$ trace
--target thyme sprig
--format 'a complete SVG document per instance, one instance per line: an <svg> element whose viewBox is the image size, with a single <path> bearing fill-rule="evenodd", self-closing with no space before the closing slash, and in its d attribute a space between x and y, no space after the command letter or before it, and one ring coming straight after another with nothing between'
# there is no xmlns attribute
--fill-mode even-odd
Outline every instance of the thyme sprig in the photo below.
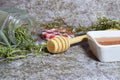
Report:
<svg viewBox="0 0 120 80"><path fill-rule="evenodd" d="M64 28L68 28L71 27L67 24L66 23L64 20L64 18L59 18L61 17L54 19L54 21L46 24L41 24L41 26L47 29L55 28L59 28L64 27Z"/></svg>
<svg viewBox="0 0 120 80"><path fill-rule="evenodd" d="M100 17L102 18L98 18L98 20L96 24L94 24L91 26L90 27L91 30L104 30L113 28L120 29L120 22L116 20L108 19L105 17Z"/></svg>
<svg viewBox="0 0 120 80"><path fill-rule="evenodd" d="M19 27L15 29L15 37L10 37L12 38L17 42L13 44L13 43L10 42L12 41L9 42L10 46L0 44L0 59L9 60L17 59L26 57L30 55L32 52L34 56L37 56L39 53L39 55L43 53L45 53L45 51L44 51L46 47L46 45L35 45L33 38L32 39L31 35L27 34L26 28L25 30L24 27ZM8 39L8 35L6 35L7 40L9 41L11 39Z"/></svg>
<svg viewBox="0 0 120 80"><path fill-rule="evenodd" d="M66 23L65 22L63 18L59 18L55 19L52 23L44 24L42 24L43 27L47 29L54 28L58 28L62 27L65 28L69 28L69 30L70 30L75 34L79 33L80 32L84 32L98 30L114 29L118 29L119 31L120 27L120 22L116 20L109 19L105 17L99 17L95 24L93 24L89 26L85 27L86 26L81 26L80 23L78 27L72 26L70 26Z"/></svg>

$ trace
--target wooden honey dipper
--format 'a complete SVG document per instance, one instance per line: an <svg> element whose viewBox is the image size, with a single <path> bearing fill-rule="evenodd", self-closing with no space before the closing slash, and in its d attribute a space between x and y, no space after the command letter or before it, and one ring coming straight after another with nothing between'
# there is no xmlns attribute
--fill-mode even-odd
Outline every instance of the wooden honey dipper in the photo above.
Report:
<svg viewBox="0 0 120 80"><path fill-rule="evenodd" d="M87 38L87 35L81 35L83 36L79 36L74 38L69 39L65 37L61 36L60 37L56 37L47 41L47 48L49 52L54 53L59 53L65 51L69 48L71 44L77 43L81 41L86 38Z"/></svg>

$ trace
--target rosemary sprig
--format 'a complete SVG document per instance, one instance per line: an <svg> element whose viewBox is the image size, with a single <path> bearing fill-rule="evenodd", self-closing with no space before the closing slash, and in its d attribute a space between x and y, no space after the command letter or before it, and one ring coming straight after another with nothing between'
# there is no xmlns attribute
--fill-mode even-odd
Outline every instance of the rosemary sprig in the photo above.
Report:
<svg viewBox="0 0 120 80"><path fill-rule="evenodd" d="M54 19L54 21L50 23L45 24L41 24L41 26L48 29L55 28L59 28L64 27L65 28L69 28L71 26L68 26L65 22L63 18L57 17L59 18Z"/></svg>
<svg viewBox="0 0 120 80"><path fill-rule="evenodd" d="M6 35L7 40L8 40L12 40L8 38L13 38L12 41L14 39L16 41L16 45L14 42L14 44L10 41L9 41L10 45L11 46L3 45L1 43L0 48L0 59L10 60L22 58L29 56L29 54L33 53L33 55L38 56L36 55L41 55L39 54L46 52L44 51L46 47L46 45L35 45L34 42L33 37L32 39L31 35L27 34L26 28L25 30L24 27L17 27L15 30L15 34L14 32L15 37L7 37L10 35Z"/></svg>
<svg viewBox="0 0 120 80"><path fill-rule="evenodd" d="M120 22L115 20L109 19L108 19L105 17L101 17L100 19L99 17L97 23L90 26L89 29L90 30L104 30L113 28L118 29L120 29Z"/></svg>
<svg viewBox="0 0 120 80"><path fill-rule="evenodd" d="M79 25L78 27L72 26L70 26L66 23L65 22L63 18L59 18L55 19L52 23L44 24L42 24L43 27L47 29L56 28L62 28L60 27L68 29L69 27L69 30L75 34L81 33L80 34L82 33L80 32L84 33L88 31L103 30L111 29L115 29L119 30L120 28L120 22L115 20L109 19L105 17L99 17L96 23L86 27L84 26Z"/></svg>

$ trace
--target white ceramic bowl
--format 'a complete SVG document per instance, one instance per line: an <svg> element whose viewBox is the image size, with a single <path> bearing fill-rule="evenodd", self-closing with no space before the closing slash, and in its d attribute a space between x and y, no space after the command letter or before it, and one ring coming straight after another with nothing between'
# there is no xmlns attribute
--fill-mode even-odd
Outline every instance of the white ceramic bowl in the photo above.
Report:
<svg viewBox="0 0 120 80"><path fill-rule="evenodd" d="M87 32L88 40L88 41L90 48L96 57L102 62L109 62L116 61L120 61L120 44L114 45L109 45L105 46L107 45L102 45L97 42L95 38L108 37L120 37L120 30L113 31L109 30L105 30L107 31L91 31Z"/></svg>

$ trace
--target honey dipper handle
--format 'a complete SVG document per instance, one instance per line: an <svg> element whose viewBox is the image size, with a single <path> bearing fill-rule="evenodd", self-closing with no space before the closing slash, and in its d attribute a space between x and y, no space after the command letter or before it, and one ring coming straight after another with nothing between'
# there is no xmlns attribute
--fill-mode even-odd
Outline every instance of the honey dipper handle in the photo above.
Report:
<svg viewBox="0 0 120 80"><path fill-rule="evenodd" d="M74 38L69 39L69 43L72 44L80 42L84 39L87 38L87 35L81 35L83 36L79 36Z"/></svg>

